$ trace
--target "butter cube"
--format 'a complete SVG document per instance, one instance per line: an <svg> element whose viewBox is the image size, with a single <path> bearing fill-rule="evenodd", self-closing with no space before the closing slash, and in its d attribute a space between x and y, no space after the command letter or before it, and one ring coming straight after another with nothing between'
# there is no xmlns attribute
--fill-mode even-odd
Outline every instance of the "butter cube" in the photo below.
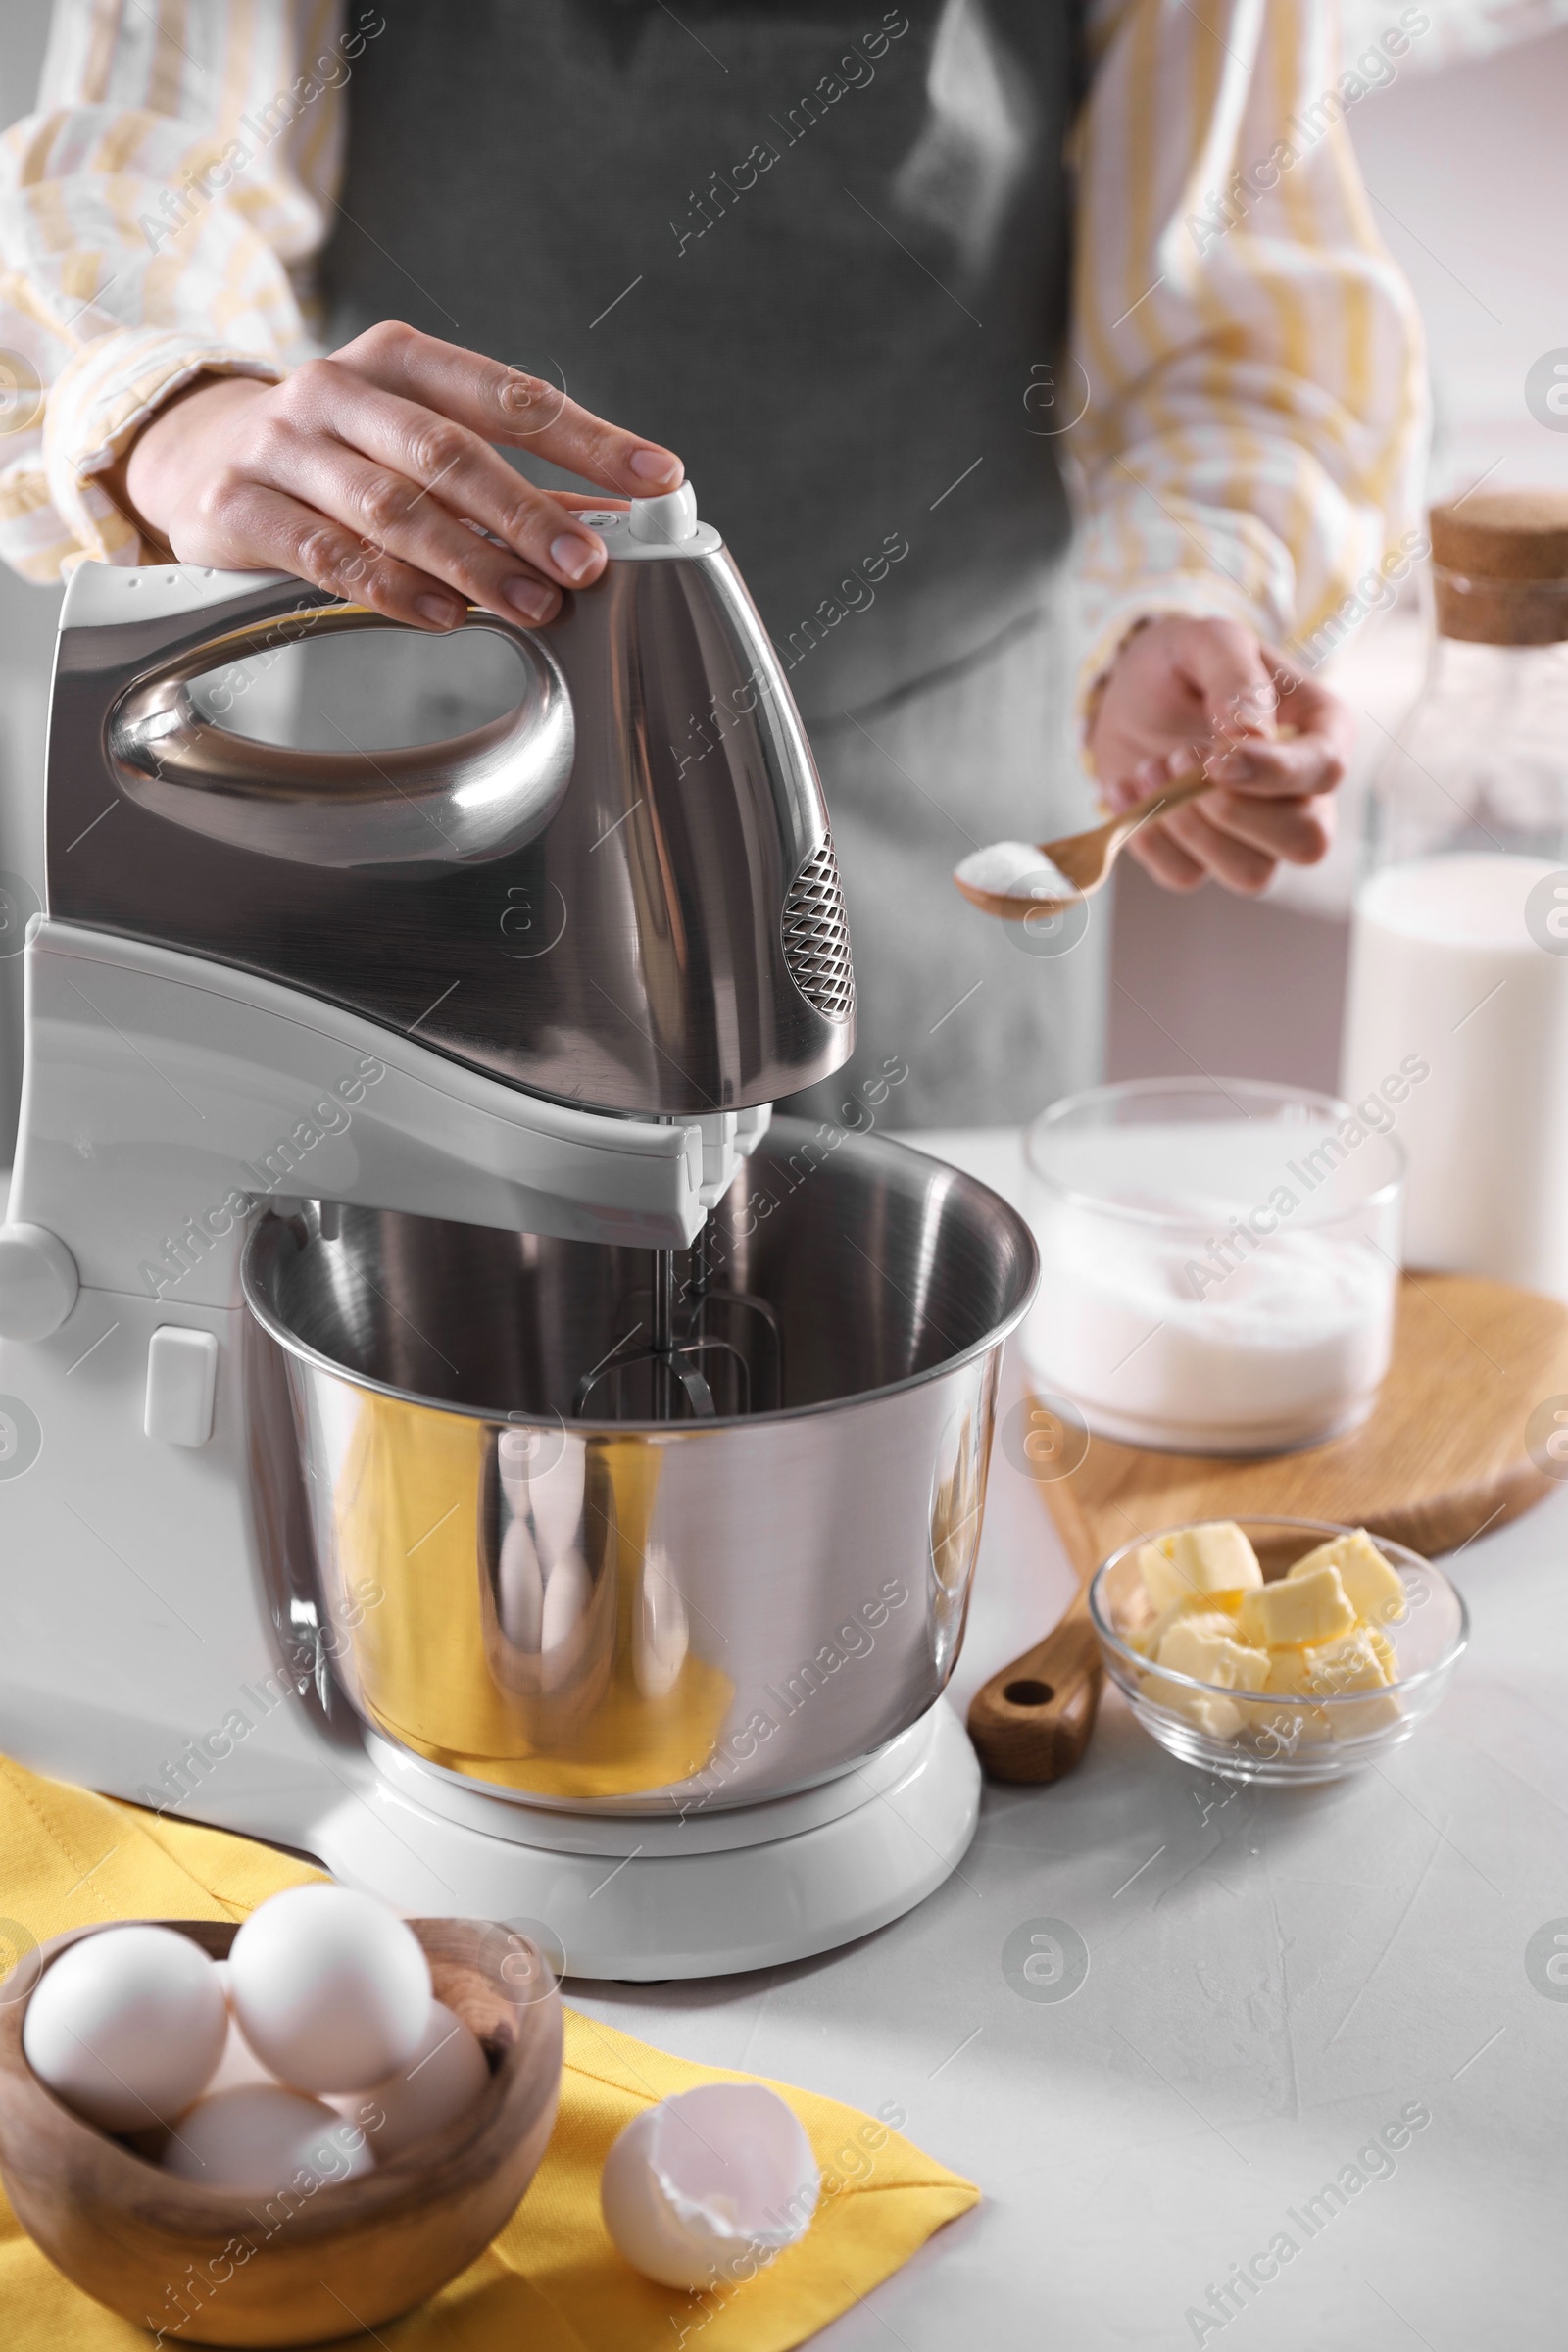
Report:
<svg viewBox="0 0 1568 2352"><path fill-rule="evenodd" d="M1235 1522L1214 1522L1177 1531L1142 1547L1139 1562L1148 1597L1155 1610L1162 1610L1184 1595L1244 1591L1261 1585L1261 1570L1249 1539Z"/></svg>
<svg viewBox="0 0 1568 2352"><path fill-rule="evenodd" d="M1262 1648L1320 1644L1351 1632L1357 1616L1346 1592L1337 1566L1325 1564L1304 1574L1293 1573L1289 1578L1246 1592L1237 1620L1237 1639Z"/></svg>
<svg viewBox="0 0 1568 2352"><path fill-rule="evenodd" d="M1338 1640L1315 1647L1278 1648L1269 1653L1269 1673L1264 1689L1267 1693L1309 1700L1341 1699L1361 1691L1384 1693L1388 1673L1377 1643L1388 1641L1373 1629L1358 1627ZM1384 1694L1351 1705L1305 1705L1301 1710L1303 1730L1312 1738L1361 1736L1397 1717L1401 1711L1396 1698Z"/></svg>
<svg viewBox="0 0 1568 2352"><path fill-rule="evenodd" d="M1221 1610L1176 1609L1158 1643L1157 1664L1173 1672L1230 1690L1250 1691L1260 1690L1269 1665L1266 1654L1236 1642L1234 1620ZM1215 1690L1197 1691L1155 1674L1145 1680L1146 1694L1156 1703L1183 1715L1208 1736L1221 1740L1233 1739L1243 1726L1244 1709Z"/></svg>
<svg viewBox="0 0 1568 2352"><path fill-rule="evenodd" d="M1149 1658L1156 1658L1163 1637L1180 1618L1195 1613L1220 1618L1228 1631L1242 1598L1240 1592L1216 1594L1189 1593L1172 1602L1143 1626L1127 1635L1128 1645Z"/></svg>
<svg viewBox="0 0 1568 2352"><path fill-rule="evenodd" d="M1248 1711L1255 1733L1271 1735L1263 1744L1264 1752L1293 1753L1300 1746L1321 1743L1331 1738L1326 1710L1321 1707L1277 1697L1252 1702Z"/></svg>
<svg viewBox="0 0 1568 2352"><path fill-rule="evenodd" d="M1404 1590L1399 1576L1363 1529L1317 1546L1293 1566L1286 1581L1294 1581L1329 1565L1338 1569L1343 1587L1357 1615L1370 1625L1378 1626L1401 1620L1407 1611Z"/></svg>
<svg viewBox="0 0 1568 2352"><path fill-rule="evenodd" d="M1238 1642L1231 1619L1217 1613L1185 1615L1164 1635L1157 1652L1157 1663L1173 1672L1228 1690L1262 1690L1270 1667L1266 1651Z"/></svg>
<svg viewBox="0 0 1568 2352"><path fill-rule="evenodd" d="M1381 1662L1371 1642L1366 1629L1357 1628L1346 1637L1310 1652L1315 1691L1319 1696L1383 1688L1387 1679Z"/></svg>
<svg viewBox="0 0 1568 2352"><path fill-rule="evenodd" d="M1369 1625L1364 1630L1369 1641L1383 1667L1386 1681L1392 1683L1399 1679L1396 1647L1390 1637L1377 1625Z"/></svg>
<svg viewBox="0 0 1568 2352"><path fill-rule="evenodd" d="M1263 1687L1266 1691L1323 1699L1348 1691L1381 1689L1389 1679L1368 1629L1358 1627L1336 1641L1313 1647L1280 1647L1269 1652L1269 1675Z"/></svg>
<svg viewBox="0 0 1568 2352"><path fill-rule="evenodd" d="M1317 1652L1304 1647L1283 1647L1268 1652L1269 1670L1263 1687L1266 1692L1290 1696L1320 1696L1312 1680L1313 1662Z"/></svg>
<svg viewBox="0 0 1568 2352"><path fill-rule="evenodd" d="M1186 1693L1187 1711L1201 1730L1217 1740L1235 1739L1244 1721L1243 1710L1234 1702L1220 1696Z"/></svg>
<svg viewBox="0 0 1568 2352"><path fill-rule="evenodd" d="M1222 1740L1233 1739L1243 1724L1243 1710L1236 1702L1216 1693L1199 1692L1170 1682L1156 1674L1144 1678L1143 1690L1149 1699L1170 1711L1184 1716L1209 1737Z"/></svg>
<svg viewBox="0 0 1568 2352"><path fill-rule="evenodd" d="M1332 1732L1339 1738L1360 1737L1399 1718L1402 1711L1398 1699L1386 1691L1384 1668L1366 1629L1358 1629L1343 1640L1318 1649L1313 1655L1314 1688L1319 1695L1343 1698L1357 1692L1378 1692L1377 1696L1325 1708Z"/></svg>

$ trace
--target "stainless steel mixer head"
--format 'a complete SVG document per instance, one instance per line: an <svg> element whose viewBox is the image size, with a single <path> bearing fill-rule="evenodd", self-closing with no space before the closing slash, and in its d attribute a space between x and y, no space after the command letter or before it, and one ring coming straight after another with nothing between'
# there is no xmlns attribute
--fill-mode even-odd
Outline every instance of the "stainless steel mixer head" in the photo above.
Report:
<svg viewBox="0 0 1568 2352"><path fill-rule="evenodd" d="M854 1050L854 989L847 928L823 796L787 681L731 559L690 500L662 537L668 499L590 514L612 557L598 583L566 598L558 623L530 632L474 611L466 624L504 638L520 665L519 700L510 715L451 742L370 754L260 746L203 718L187 689L201 672L274 652L297 638L391 625L280 577L218 581L187 566L139 574L144 594L117 605L115 620L65 628L60 643L49 757L48 884L51 914L237 965L352 1008L514 1085L597 1110L685 1118L769 1103L835 1071Z"/></svg>

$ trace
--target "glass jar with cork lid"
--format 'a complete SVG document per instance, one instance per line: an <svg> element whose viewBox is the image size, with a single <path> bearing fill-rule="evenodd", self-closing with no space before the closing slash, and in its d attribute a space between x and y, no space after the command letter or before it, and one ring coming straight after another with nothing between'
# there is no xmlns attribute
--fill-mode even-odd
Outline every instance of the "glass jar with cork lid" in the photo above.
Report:
<svg viewBox="0 0 1568 2352"><path fill-rule="evenodd" d="M1391 1108L1408 1159L1404 1255L1408 1265L1490 1275L1568 1298L1568 492L1478 490L1430 514L1432 644L1425 684L1374 782L1353 917L1341 1091L1352 1103L1373 1097Z"/></svg>

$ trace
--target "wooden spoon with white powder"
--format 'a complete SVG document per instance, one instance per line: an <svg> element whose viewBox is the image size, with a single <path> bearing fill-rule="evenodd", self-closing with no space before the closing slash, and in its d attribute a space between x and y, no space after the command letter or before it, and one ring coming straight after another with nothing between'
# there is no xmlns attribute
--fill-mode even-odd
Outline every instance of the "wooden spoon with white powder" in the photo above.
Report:
<svg viewBox="0 0 1568 2352"><path fill-rule="evenodd" d="M954 879L959 891L986 913L1012 922L1058 911L1102 888L1125 842L1145 823L1212 790L1212 779L1200 771L1181 776L1092 830L1039 846L1007 841L994 843L974 852L955 869Z"/></svg>

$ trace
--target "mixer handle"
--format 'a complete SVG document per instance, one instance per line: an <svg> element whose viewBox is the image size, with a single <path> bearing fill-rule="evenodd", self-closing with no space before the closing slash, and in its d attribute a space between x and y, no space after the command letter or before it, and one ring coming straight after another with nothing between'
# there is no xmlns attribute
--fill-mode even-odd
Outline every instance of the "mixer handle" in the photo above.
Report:
<svg viewBox="0 0 1568 2352"><path fill-rule="evenodd" d="M443 743L327 754L255 742L204 717L191 699L188 682L218 667L315 637L401 626L368 608L330 601L274 614L254 613L161 658L123 689L109 712L105 738L111 771L125 796L162 817L250 853L319 866L347 867L484 861L506 856L539 835L556 811L571 775L575 730L570 693L557 660L537 634L473 608L459 625L498 635L513 647L525 674L520 698L504 716Z"/></svg>

